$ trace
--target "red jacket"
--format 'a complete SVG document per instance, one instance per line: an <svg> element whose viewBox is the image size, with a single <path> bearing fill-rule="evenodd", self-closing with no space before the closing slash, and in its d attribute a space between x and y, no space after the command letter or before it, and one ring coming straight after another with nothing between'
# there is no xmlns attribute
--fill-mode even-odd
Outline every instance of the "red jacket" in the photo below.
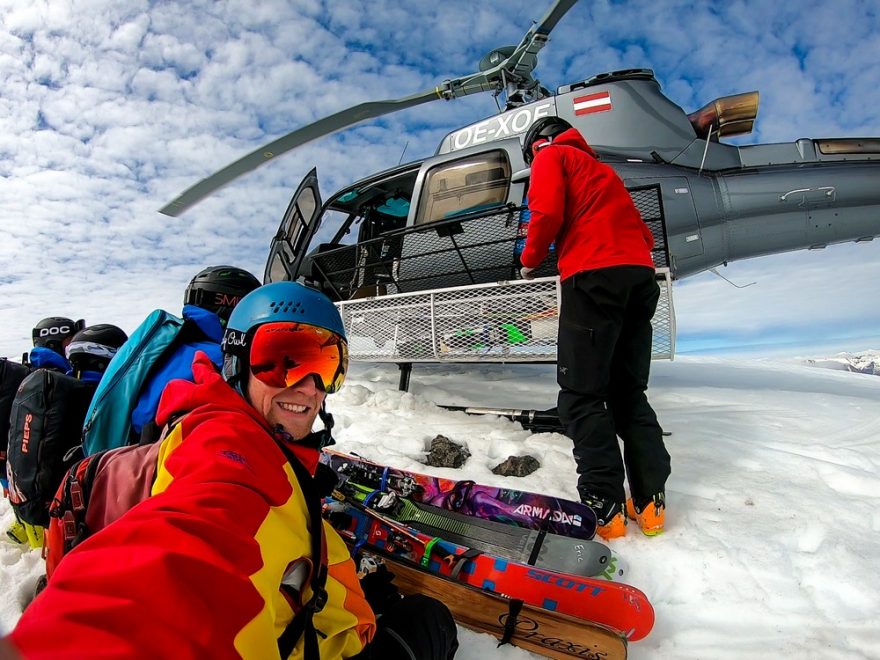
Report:
<svg viewBox="0 0 880 660"><path fill-rule="evenodd" d="M26 658L92 657L169 658L278 658L277 638L301 604L289 602L279 589L282 580L305 590L303 602L312 594L306 579L310 557L309 517L296 477L261 416L224 382L204 353L198 353L192 367L196 382L172 381L163 393L157 418L161 425L173 415L187 413L162 442L151 496L75 548L61 561L44 591L27 608L9 638ZM375 631L375 618L364 598L348 551L342 539L324 522L329 571L326 586L329 602L314 618L322 657L345 658L359 653ZM290 446L309 468L314 466L318 451ZM291 657L302 657L302 640Z"/></svg>
<svg viewBox="0 0 880 660"><path fill-rule="evenodd" d="M572 128L557 136L552 143L538 150L532 164L528 200L531 217L521 261L525 267L536 268L547 255L550 245L555 241L561 280L580 272L613 266L630 265L654 267L651 253L653 238L621 180L611 167L598 161L595 153L577 130Z"/></svg>

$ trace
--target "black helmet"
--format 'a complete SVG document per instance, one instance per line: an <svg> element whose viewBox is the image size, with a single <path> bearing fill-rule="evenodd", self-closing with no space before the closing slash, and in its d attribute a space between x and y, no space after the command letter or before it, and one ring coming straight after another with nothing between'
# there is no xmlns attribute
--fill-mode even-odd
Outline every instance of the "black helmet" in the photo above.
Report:
<svg viewBox="0 0 880 660"><path fill-rule="evenodd" d="M185 292L184 304L195 305L213 312L217 314L225 325L232 310L245 295L259 287L260 283L254 275L243 269L226 265L209 267L199 272L190 282Z"/></svg>
<svg viewBox="0 0 880 660"><path fill-rule="evenodd" d="M36 324L32 331L32 338L34 347L44 347L52 350L63 356L67 339L73 336L76 332L84 327L85 323L82 319L76 322L71 319L64 317L49 317L43 319Z"/></svg>
<svg viewBox="0 0 880 660"><path fill-rule="evenodd" d="M526 164L530 165L533 159L533 148L536 142L543 140L550 141L557 136L572 127L567 121L558 117L544 117L533 123L524 136L523 145L523 153Z"/></svg>
<svg viewBox="0 0 880 660"><path fill-rule="evenodd" d="M66 355L75 372L92 371L103 373L118 350L128 339L126 333L115 325L107 324L97 324L79 331L72 338L66 349Z"/></svg>

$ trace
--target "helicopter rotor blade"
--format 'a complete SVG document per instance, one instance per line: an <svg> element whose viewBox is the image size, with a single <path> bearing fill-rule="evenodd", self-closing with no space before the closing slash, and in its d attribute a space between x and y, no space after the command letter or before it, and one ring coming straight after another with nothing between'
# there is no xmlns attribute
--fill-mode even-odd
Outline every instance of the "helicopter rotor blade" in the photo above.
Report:
<svg viewBox="0 0 880 660"><path fill-rule="evenodd" d="M549 34L560 20L578 0L558 0L548 11L526 34L518 47L501 66L509 73L521 78L530 74L535 62L534 56L543 48L549 38Z"/></svg>
<svg viewBox="0 0 880 660"><path fill-rule="evenodd" d="M550 33L565 14L576 4L577 0L558 0L540 20L531 28L530 32L546 35Z"/></svg>
<svg viewBox="0 0 880 660"><path fill-rule="evenodd" d="M189 188L158 211L169 216L176 217L233 180L284 153L316 139L349 127L363 121L446 97L442 87L433 89L398 99L366 102L346 109L295 130L251 152Z"/></svg>
<svg viewBox="0 0 880 660"><path fill-rule="evenodd" d="M225 185L280 155L311 141L352 126L363 121L439 99L449 100L476 93L501 90L509 80L527 80L536 62L535 55L545 44L549 33L577 0L557 0L540 21L533 25L511 55L486 71L444 81L434 89L393 100L366 102L341 111L293 131L235 161L189 188L158 211L175 218Z"/></svg>
<svg viewBox="0 0 880 660"><path fill-rule="evenodd" d="M455 98L475 93L502 89L508 80L519 81L528 79L536 63L536 55L546 44L549 34L559 21L578 0L557 0L540 21L533 25L510 55L494 66L482 72L445 82L444 98Z"/></svg>

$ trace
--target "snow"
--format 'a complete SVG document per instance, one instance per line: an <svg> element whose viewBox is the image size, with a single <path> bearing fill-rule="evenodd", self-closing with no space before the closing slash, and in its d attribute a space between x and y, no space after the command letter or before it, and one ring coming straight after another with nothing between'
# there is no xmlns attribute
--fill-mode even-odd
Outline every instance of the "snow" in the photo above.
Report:
<svg viewBox="0 0 880 660"><path fill-rule="evenodd" d="M629 566L628 581L648 594L658 618L650 636L629 646L630 659L855 658L880 658L880 576L874 559L880 549L880 377L835 369L836 360L686 358L654 363L649 396L665 429L673 433L666 440L674 468L667 487L667 532L649 539L630 526L627 537L610 542ZM543 409L554 405L556 389L551 365L415 365L409 394L397 391L398 371L394 365L357 365L342 391L330 398L339 448L399 467L575 498L575 471L568 438L555 434L532 434L506 419L473 417L439 408L432 402ZM0 591L0 631L12 628L41 569L40 557L5 540L0 541ZM437 433L466 444L472 455L461 470L432 469L418 462ZM509 646L497 649L494 638L461 630L460 660L526 659L537 656ZM509 456L529 453L540 460L542 467L525 478L495 476L490 469ZM0 523L7 525L12 518L7 502L1 501Z"/></svg>
<svg viewBox="0 0 880 660"><path fill-rule="evenodd" d="M873 350L860 353L840 353L830 358L808 360L804 363L814 366L875 375L880 375L880 351Z"/></svg>

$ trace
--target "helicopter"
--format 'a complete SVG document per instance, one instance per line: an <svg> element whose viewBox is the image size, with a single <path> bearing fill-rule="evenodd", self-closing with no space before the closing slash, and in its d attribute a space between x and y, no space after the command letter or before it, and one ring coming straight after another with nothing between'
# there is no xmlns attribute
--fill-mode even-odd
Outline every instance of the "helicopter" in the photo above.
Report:
<svg viewBox="0 0 880 660"><path fill-rule="evenodd" d="M620 176L656 240L653 254L661 296L654 322L653 358L674 358L675 320L671 282L740 259L849 241L868 241L880 234L880 138L804 138L788 143L734 146L721 139L751 133L757 117L760 93L753 91L717 98L689 114L663 94L652 69L638 68L607 72L549 90L532 75L550 33L577 0L557 0L516 46L499 47L483 57L476 72L399 99L362 103L304 126L256 150L191 187L159 211L175 217L232 180L301 145L375 117L434 101L487 92L504 101L497 114L446 134L433 156L397 166L355 182L322 201L314 168L296 190L271 242L263 281L298 280L325 292L337 303L346 326L351 359L411 366L415 362L554 362L560 284L553 251L529 281L518 279L519 260L528 230L527 190L530 171L522 155L522 138L533 122L552 115L566 119Z"/></svg>

